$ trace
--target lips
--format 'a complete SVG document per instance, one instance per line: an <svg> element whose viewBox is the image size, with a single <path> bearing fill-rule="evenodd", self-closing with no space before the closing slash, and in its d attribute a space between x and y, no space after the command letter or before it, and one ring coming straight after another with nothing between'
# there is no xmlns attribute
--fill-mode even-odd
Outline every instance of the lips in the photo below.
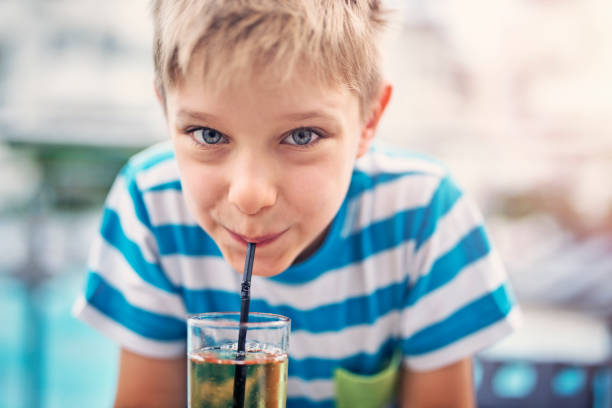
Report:
<svg viewBox="0 0 612 408"><path fill-rule="evenodd" d="M249 242L254 243L258 245L258 247L264 246L273 242L287 231L287 230L282 231L278 233L269 234L257 236L248 236L236 233L228 229L226 229L233 238L237 241L246 246Z"/></svg>

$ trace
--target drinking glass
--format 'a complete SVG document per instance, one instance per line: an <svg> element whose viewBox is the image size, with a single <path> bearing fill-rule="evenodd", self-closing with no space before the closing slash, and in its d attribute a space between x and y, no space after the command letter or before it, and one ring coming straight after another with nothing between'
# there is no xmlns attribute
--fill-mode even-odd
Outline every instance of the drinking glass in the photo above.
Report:
<svg viewBox="0 0 612 408"><path fill-rule="evenodd" d="M237 402L244 398L244 408L258 407L273 408L286 407L286 397L290 319L280 315L257 313L249 313L249 323L240 323L240 312L220 312L194 315L188 318L187 356L188 360L188 408L209 408L242 407ZM246 330L245 354L238 351L238 340L241 327ZM240 386L240 378L247 380ZM235 401L237 391L240 396ZM238 383L235 387L235 378Z"/></svg>

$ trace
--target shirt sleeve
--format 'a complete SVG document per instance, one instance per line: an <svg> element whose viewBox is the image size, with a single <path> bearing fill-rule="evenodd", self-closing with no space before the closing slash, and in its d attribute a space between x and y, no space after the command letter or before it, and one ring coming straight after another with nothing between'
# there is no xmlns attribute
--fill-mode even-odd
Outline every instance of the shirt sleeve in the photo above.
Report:
<svg viewBox="0 0 612 408"><path fill-rule="evenodd" d="M473 202L458 188L449 175L443 177L428 203L421 211L419 223L412 228L417 228L415 243L408 263L413 268L409 272L411 277L402 313L401 333L404 364L411 369L417 371L431 370L445 366L471 356L483 348L492 344L512 332L520 322L520 314L509 286L504 268L497 254L491 245L480 214Z"/></svg>
<svg viewBox="0 0 612 408"><path fill-rule="evenodd" d="M91 248L84 291L76 301L73 310L75 316L97 329L126 349L145 356L160 358L170 358L184 355L186 334L186 312L179 285L168 278L161 265L158 248L144 201L129 163L114 182L104 207L100 230Z"/></svg>

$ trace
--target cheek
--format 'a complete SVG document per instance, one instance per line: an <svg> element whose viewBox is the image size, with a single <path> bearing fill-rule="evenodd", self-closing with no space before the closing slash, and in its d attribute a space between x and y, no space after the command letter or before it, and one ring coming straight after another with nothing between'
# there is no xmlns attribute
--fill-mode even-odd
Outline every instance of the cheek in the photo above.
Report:
<svg viewBox="0 0 612 408"><path fill-rule="evenodd" d="M222 190L222 183L219 177L215 177L216 173L213 169L200 163L189 160L185 160L177 155L177 161L179 164L179 169L181 176L181 183L185 198L189 208L193 214L200 223L204 222L205 215L218 200L219 195Z"/></svg>
<svg viewBox="0 0 612 408"><path fill-rule="evenodd" d="M343 200L349 183L352 168L346 164L346 160L337 157L320 162L315 166L303 169L297 169L285 175L290 193L292 208L299 209L300 213L314 222L315 219L333 217Z"/></svg>

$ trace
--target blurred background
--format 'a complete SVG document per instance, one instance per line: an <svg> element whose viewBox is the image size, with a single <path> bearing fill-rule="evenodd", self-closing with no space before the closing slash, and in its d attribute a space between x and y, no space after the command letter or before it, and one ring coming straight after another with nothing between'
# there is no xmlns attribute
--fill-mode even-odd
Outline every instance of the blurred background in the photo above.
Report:
<svg viewBox="0 0 612 408"><path fill-rule="evenodd" d="M398 145L442 159L484 211L492 237L507 266L509 275L525 314L525 326L515 335L478 355L475 376L480 407L612 407L612 53L612 4L607 0L386 0L395 11L384 44L386 73L396 88L380 130L379 144ZM162 113L156 103L152 86L151 31L146 0L0 0L0 326L0 407L109 407L112 403L117 371L117 346L70 316L71 305L82 286L89 243L97 230L104 197L116 173L131 154L166 137Z"/></svg>

